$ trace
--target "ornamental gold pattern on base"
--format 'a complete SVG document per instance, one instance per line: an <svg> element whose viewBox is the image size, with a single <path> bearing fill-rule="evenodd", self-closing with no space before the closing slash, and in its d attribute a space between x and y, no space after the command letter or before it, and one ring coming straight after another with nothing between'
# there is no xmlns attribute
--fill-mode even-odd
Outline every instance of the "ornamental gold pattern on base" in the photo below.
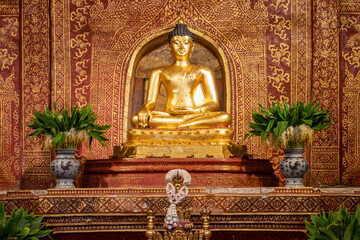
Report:
<svg viewBox="0 0 360 240"><path fill-rule="evenodd" d="M52 189L39 191L35 194L29 191L9 191L5 194L0 195L7 213L22 206L37 215L44 214L47 222L57 233L66 232L70 233L90 231L98 232L137 231L144 231L146 227L146 210L151 209L159 213L155 218L155 228L160 229L169 202L163 188L133 190L133 189L82 189L62 190ZM310 219L310 215L317 214L321 211L337 210L340 204L345 205L349 211L355 211L356 207L360 200L359 188L343 188L341 194L326 192L333 190L339 193L339 188L335 189L327 188L323 193L321 189L316 190L311 188L287 189L286 188L262 189L268 193L224 193L210 194L204 189L194 189L190 188L189 201L185 204L193 209L192 221L196 224L200 223L200 211L206 207L212 211L211 220L211 230L218 231L244 230L297 231L305 231L304 220Z"/></svg>

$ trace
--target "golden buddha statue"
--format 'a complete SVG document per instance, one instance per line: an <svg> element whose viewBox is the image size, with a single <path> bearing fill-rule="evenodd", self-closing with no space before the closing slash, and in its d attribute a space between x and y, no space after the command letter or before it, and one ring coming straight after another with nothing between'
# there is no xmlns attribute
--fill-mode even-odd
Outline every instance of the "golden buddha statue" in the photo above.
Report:
<svg viewBox="0 0 360 240"><path fill-rule="evenodd" d="M178 129L201 128L226 127L231 123L231 118L229 114L225 112L217 112L219 105L219 101L214 76L211 70L205 67L190 64L190 57L195 46L193 34L188 29L186 25L181 23L176 25L175 29L170 33L168 38L170 51L174 59L174 64L158 68L153 70L149 79L149 86L145 103L137 114L133 115L130 122L137 128L153 128ZM161 84L163 84L167 92L167 96L166 107L164 111L154 111ZM200 96L195 93L200 84L203 91L204 100L201 105L195 104Z"/></svg>
<svg viewBox="0 0 360 240"><path fill-rule="evenodd" d="M138 112L131 117L131 122L134 127L128 131L128 141L122 146L114 147L114 157L135 157L139 158L156 157L185 158L192 157L196 158L209 157L226 157L233 156L230 146L234 147L233 130L227 126L231 123L231 116L223 111L217 111L219 107L219 101L214 76L211 70L205 67L190 64L191 55L195 46L193 34L189 30L185 24L179 23L170 34L168 38L170 52L174 59L174 64L158 68L152 71L149 80L148 92L144 104ZM161 111L154 111L160 89L162 83L167 91L167 99L165 109ZM242 145L241 152L246 152L246 147ZM198 95L199 86L203 94Z"/></svg>

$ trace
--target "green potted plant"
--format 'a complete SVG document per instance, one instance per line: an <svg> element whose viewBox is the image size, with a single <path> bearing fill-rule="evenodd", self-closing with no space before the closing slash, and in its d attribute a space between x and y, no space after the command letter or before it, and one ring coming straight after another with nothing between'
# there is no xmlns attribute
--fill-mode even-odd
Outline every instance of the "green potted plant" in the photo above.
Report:
<svg viewBox="0 0 360 240"><path fill-rule="evenodd" d="M272 103L270 108L266 109L260 105L260 113L255 111L253 112L252 117L255 122L249 122L251 130L246 133L245 138L255 136L260 136L262 141L264 141L272 148L276 150L280 149L284 150L285 155L285 159L280 162L280 169L287 180L286 187L303 187L302 178L308 169L308 162L303 157L304 148L311 142L314 130L322 130L331 125L331 121L327 118L329 111L325 109L319 110L320 106L320 102L314 106L315 100L307 104L300 102L295 103L290 106L287 102L284 102L282 107L279 103L276 104Z"/></svg>
<svg viewBox="0 0 360 240"><path fill-rule="evenodd" d="M308 232L307 233L308 237L312 240L322 239L327 240L331 240L335 239L340 240L351 240L360 239L360 205L358 205L354 214L348 213L347 209L340 206L339 211L335 212L331 211L327 214L324 212L317 215L312 215L311 218L312 224L305 220L305 225Z"/></svg>
<svg viewBox="0 0 360 240"><path fill-rule="evenodd" d="M45 135L45 148L56 148L56 158L51 164L51 170L57 179L57 183L56 188L75 188L73 181L80 169L80 163L75 158L75 153L80 143L88 143L90 150L93 139L95 139L99 141L102 146L106 146L105 140L106 141L110 140L104 137L105 132L111 125L100 126L99 124L94 124L98 116L92 111L90 104L89 104L84 108L73 107L71 113L66 109L62 110L62 112L57 112L55 102L53 113L47 107L42 113L34 111L34 117L32 118L28 126L35 131L29 134L29 136L34 136Z"/></svg>
<svg viewBox="0 0 360 240"><path fill-rule="evenodd" d="M28 214L28 212L24 211L22 207L17 210L13 210L9 218L7 218L3 202L0 205L0 239L8 240L9 239L28 240L26 239L36 240L43 237L47 237L51 238L50 233L53 230L47 230L43 229L47 223L42 223L43 216L35 217L34 213Z"/></svg>

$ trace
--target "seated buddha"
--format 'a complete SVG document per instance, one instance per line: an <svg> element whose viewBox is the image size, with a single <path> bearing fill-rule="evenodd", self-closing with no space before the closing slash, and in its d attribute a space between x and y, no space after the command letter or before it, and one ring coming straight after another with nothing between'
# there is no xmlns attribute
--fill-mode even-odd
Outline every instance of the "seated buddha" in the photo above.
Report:
<svg viewBox="0 0 360 240"><path fill-rule="evenodd" d="M219 101L214 76L211 70L205 67L190 64L190 57L195 46L193 34L185 24L179 23L169 35L168 39L170 51L174 59L174 64L161 67L153 70L150 75L147 96L144 104L141 108L138 113L132 116L131 121L132 125L137 128L185 129L226 127L231 123L231 118L228 113L221 111L217 111L219 107ZM154 111L159 93L161 84L163 84L167 93L166 108L162 111ZM200 84L203 91L204 100L201 105L196 105L196 98L199 97L195 93Z"/></svg>
<svg viewBox="0 0 360 240"><path fill-rule="evenodd" d="M223 111L217 111L219 107L219 101L214 76L211 70L205 67L190 64L190 58L195 45L193 35L185 24L179 23L168 36L170 51L174 59L173 64L155 69L151 72L149 80L148 90L144 105L140 108L139 112L131 117L131 122L134 127L128 131L128 141L121 147L114 147L114 156L133 156L138 158L153 157L202 157L227 157L232 156L228 148L229 144L233 145L233 130L227 127L231 121L231 116ZM161 111L154 111L162 84L166 88L167 96L165 109ZM199 87L202 91L202 96L197 94Z"/></svg>

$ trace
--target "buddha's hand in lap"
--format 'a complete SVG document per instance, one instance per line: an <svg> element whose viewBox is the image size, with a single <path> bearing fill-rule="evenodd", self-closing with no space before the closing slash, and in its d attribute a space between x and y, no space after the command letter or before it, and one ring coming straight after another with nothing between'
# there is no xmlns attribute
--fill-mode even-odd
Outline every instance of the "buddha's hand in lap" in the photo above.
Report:
<svg viewBox="0 0 360 240"><path fill-rule="evenodd" d="M141 128L145 128L149 126L149 121L151 120L152 116L152 115L151 111L147 108L143 106L141 108L138 113L138 117L139 125Z"/></svg>
<svg viewBox="0 0 360 240"><path fill-rule="evenodd" d="M185 106L183 107L175 107L169 108L166 110L170 113L168 114L175 115L185 115L197 113L201 113L201 112L200 108L196 108L196 109L189 107Z"/></svg>

